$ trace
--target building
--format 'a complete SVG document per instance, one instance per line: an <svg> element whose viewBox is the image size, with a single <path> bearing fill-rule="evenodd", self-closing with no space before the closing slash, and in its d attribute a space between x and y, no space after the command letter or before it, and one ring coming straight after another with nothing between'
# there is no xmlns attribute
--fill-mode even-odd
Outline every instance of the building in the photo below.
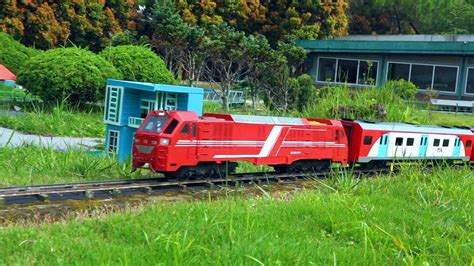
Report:
<svg viewBox="0 0 474 266"><path fill-rule="evenodd" d="M296 44L308 51L307 67L311 75L315 77L317 85L340 84L347 84L354 87L363 87L375 85L380 86L391 80L403 79L413 82L419 89L420 93L430 89L436 90L439 98L459 100L474 100L474 35L387 35L383 36L369 35L352 35L329 40L301 40Z"/></svg>
<svg viewBox="0 0 474 266"><path fill-rule="evenodd" d="M9 69L7 69L4 65L0 64L0 85L13 86L15 85L16 77L16 75L12 73Z"/></svg>
<svg viewBox="0 0 474 266"><path fill-rule="evenodd" d="M203 89L200 88L149 83L118 80L109 79L107 83L104 118L106 125L106 140L105 144L108 152L117 156L118 161L124 161L131 156L133 137L137 129L147 114L153 110L186 110L195 112L202 116L203 98Z"/></svg>

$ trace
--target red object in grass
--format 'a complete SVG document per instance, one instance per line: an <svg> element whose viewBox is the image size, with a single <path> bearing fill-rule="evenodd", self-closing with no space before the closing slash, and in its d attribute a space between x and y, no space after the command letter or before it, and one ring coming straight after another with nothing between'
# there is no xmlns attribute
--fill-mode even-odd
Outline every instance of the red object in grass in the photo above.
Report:
<svg viewBox="0 0 474 266"><path fill-rule="evenodd" d="M12 73L9 69L4 66L5 65L0 64L0 80L12 80L16 81L16 75Z"/></svg>

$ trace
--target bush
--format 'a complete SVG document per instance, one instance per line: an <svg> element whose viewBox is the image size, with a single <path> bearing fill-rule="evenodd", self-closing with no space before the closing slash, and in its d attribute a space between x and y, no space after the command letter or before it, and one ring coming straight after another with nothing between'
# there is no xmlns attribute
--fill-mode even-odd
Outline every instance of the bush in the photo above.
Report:
<svg viewBox="0 0 474 266"><path fill-rule="evenodd" d="M170 84L174 82L173 76L172 75L161 58L148 48L143 46L123 45L122 46L108 47L101 52L100 55L112 63L123 76L124 79L134 81Z"/></svg>
<svg viewBox="0 0 474 266"><path fill-rule="evenodd" d="M416 95L417 93L417 89L416 85L411 82L403 80L399 80L395 81L388 81L385 87L392 90L395 93L402 99L407 100L415 100Z"/></svg>
<svg viewBox="0 0 474 266"><path fill-rule="evenodd" d="M30 92L38 96L47 104L57 104L55 103L66 101L72 104L82 104L88 102L96 102L103 99L106 82L107 78L122 78L122 75L115 69L113 65L101 57L87 50L78 48L58 48L46 51L30 59L28 63L28 68L24 68L19 74L17 78L17 82L22 85Z"/></svg>
<svg viewBox="0 0 474 266"><path fill-rule="evenodd" d="M26 47L21 44L13 39L12 37L5 33L0 33L0 64L2 64L12 71L13 73L18 74L20 70L27 61L31 57L40 53L39 51L31 48Z"/></svg>

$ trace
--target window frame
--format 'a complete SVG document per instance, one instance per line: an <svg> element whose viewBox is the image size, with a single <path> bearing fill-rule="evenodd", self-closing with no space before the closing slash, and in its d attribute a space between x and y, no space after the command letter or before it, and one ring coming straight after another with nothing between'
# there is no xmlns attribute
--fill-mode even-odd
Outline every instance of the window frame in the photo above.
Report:
<svg viewBox="0 0 474 266"><path fill-rule="evenodd" d="M342 85L347 84L347 85L364 87L370 87L377 86L379 73L380 73L380 60L374 59L359 59L340 57L333 57L321 56L317 58L316 67L316 81L317 83L332 84L338 84ZM357 61L356 82L356 83L337 82L337 74L338 70L339 60L346 60ZM359 84L360 62L360 61L371 62L376 62L377 66L376 70L377 74L375 78L374 77L375 82L374 85L360 84ZM336 60L335 71L333 79L334 80L329 82L325 81L320 81L319 79L320 63L320 59L329 59Z"/></svg>
<svg viewBox="0 0 474 266"><path fill-rule="evenodd" d="M122 117L122 108L124 93L125 89L123 88L125 87L108 85L106 87L104 113L104 121L105 123L118 126L121 125ZM118 100L116 110L116 121L110 119L110 102L109 102L111 95L109 95L113 92L110 90L116 90L117 94L119 94L118 96Z"/></svg>
<svg viewBox="0 0 474 266"><path fill-rule="evenodd" d="M460 68L459 66L439 64L427 63L407 62L399 61L387 61L386 66L387 71L386 72L385 81L389 81L388 77L389 71L388 72L389 66L389 64L393 63L394 64L402 64L409 65L409 80L411 83L412 75L412 66L414 65L431 66L433 67L431 79L431 88L433 88L434 82L434 76L436 71L436 67L449 67L456 68L456 81L454 91L444 91L434 90L439 93L446 94L456 94L457 92L458 87L459 83L459 72ZM416 89L419 91L428 91L425 89ZM466 86L467 88L467 84L466 82Z"/></svg>
<svg viewBox="0 0 474 266"><path fill-rule="evenodd" d="M439 147L441 143L440 139L439 138L435 138L434 140L433 138L433 147Z"/></svg>
<svg viewBox="0 0 474 266"><path fill-rule="evenodd" d="M450 140L448 139L444 139L443 138L442 147L449 147Z"/></svg>
<svg viewBox="0 0 474 266"><path fill-rule="evenodd" d="M408 147L409 146L414 146L414 138L407 138L406 146ZM411 140L411 144L410 142Z"/></svg>
<svg viewBox="0 0 474 266"><path fill-rule="evenodd" d="M140 99L140 115L141 117L141 113L142 109L148 109L147 115L151 111L157 110L156 107L156 101L154 100L144 99ZM147 106L144 106L143 103L146 102L147 104ZM153 105L153 108L150 109L150 105ZM142 108L145 107L147 108Z"/></svg>
<svg viewBox="0 0 474 266"><path fill-rule="evenodd" d="M117 155L118 154L119 146L120 135L120 131L116 130L108 130L107 143L107 153L109 154L113 154ZM110 139L111 141L112 134L110 133L116 133L115 140L116 138L115 145L111 146L115 148L114 149L113 151L110 150L111 144Z"/></svg>
<svg viewBox="0 0 474 266"><path fill-rule="evenodd" d="M467 88L469 77L469 70L473 70L473 75L474 73L474 66L470 67L467 67L466 71L466 75L464 84L464 88L463 93L466 95L474 95L474 92L470 93L467 92Z"/></svg>

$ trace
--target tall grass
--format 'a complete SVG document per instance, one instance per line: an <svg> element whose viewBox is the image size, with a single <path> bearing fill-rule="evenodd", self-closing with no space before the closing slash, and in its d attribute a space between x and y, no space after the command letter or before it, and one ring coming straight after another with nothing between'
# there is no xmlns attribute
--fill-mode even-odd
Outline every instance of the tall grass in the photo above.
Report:
<svg viewBox="0 0 474 266"><path fill-rule="evenodd" d="M43 184L73 182L91 180L125 178L131 178L143 175L151 175L149 171L143 172L138 171L132 174L129 162L122 164L118 163L115 159L104 156L96 156L83 150L70 150L65 152L26 145L18 148L0 148L0 186L26 185L29 184Z"/></svg>
<svg viewBox="0 0 474 266"><path fill-rule="evenodd" d="M68 264L80 262L86 264L154 264L177 265L191 264L284 265L304 264L381 265L389 264L428 265L434 264L449 265L468 265L472 262L473 240L474 187L473 174L468 170L449 168L441 168L429 173L416 166L402 171L401 175L359 179L356 186L344 180L322 180L323 184L289 198L265 197L245 199L238 197L229 197L223 200L194 202L159 203L129 212L115 214L96 219L74 220L62 223L25 227L17 226L0 230L0 262L7 264Z"/></svg>
<svg viewBox="0 0 474 266"><path fill-rule="evenodd" d="M91 109L88 111L80 111L74 108L68 106L63 102L56 105L49 109L39 106L33 106L32 110L12 116L6 113L0 113L0 126L10 128L25 133L44 135L79 137L105 137L105 125L103 121L103 116L102 112Z"/></svg>

